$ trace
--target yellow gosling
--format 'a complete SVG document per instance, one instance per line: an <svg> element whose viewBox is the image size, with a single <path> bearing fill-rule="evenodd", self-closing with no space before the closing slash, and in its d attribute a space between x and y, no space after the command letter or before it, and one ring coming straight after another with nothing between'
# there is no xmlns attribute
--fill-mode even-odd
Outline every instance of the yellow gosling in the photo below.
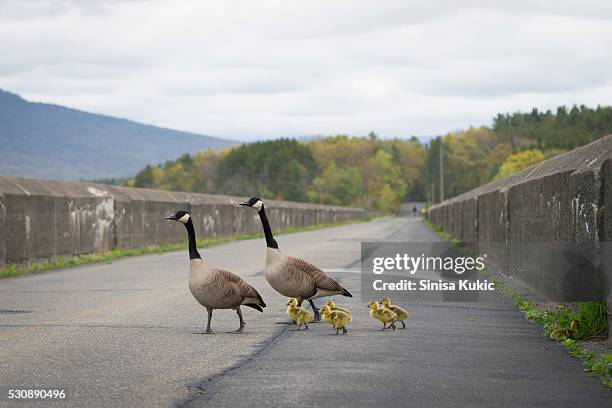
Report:
<svg viewBox="0 0 612 408"><path fill-rule="evenodd" d="M578 328L578 321L573 320L569 328L558 328L552 331L550 335L550 339L557 341L565 339L574 337L576 335Z"/></svg>
<svg viewBox="0 0 612 408"><path fill-rule="evenodd" d="M337 306L336 305L334 301L329 301L325 304L330 308L331 311L338 310L348 314L352 316L352 315L351 311L346 308Z"/></svg>
<svg viewBox="0 0 612 408"><path fill-rule="evenodd" d="M387 296L381 300L382 305L384 309L388 309L394 312L397 316L397 321L401 322L402 324L402 329L405 329L406 327L404 320L406 320L410 317L407 311L399 306L390 304L390 300Z"/></svg>
<svg viewBox="0 0 612 408"><path fill-rule="evenodd" d="M304 308L299 306L296 298L289 298L287 305L287 315L296 323L297 327L291 330L295 331L300 330L300 326L304 325L306 330L309 329L307 323L311 321L314 316Z"/></svg>
<svg viewBox="0 0 612 408"><path fill-rule="evenodd" d="M577 320L573 320L571 323L570 328L570 334L573 336L575 336L578 330L578 326L579 322Z"/></svg>
<svg viewBox="0 0 612 408"><path fill-rule="evenodd" d="M340 310L339 309L333 310L326 304L321 310L324 321L332 325L336 330L336 335L338 335L341 328L344 334L348 333L345 326L352 321L351 315L350 314Z"/></svg>
<svg viewBox="0 0 612 408"><path fill-rule="evenodd" d="M374 300L369 301L370 312L370 316L375 319L383 323L383 327L381 330L387 329L387 324L390 324L389 328L395 329L396 328L394 323L397 321L397 315L393 311L388 309L380 308L378 302Z"/></svg>

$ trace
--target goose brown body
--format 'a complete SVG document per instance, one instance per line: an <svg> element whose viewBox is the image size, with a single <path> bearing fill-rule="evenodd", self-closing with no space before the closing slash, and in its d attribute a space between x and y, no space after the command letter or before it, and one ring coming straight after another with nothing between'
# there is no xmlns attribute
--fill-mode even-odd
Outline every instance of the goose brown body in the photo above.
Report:
<svg viewBox="0 0 612 408"><path fill-rule="evenodd" d="M258 292L241 278L233 273L222 269L212 268L200 259L190 259L189 289L196 300L204 307L214 309L234 309L242 305L258 308L266 305Z"/></svg>
<svg viewBox="0 0 612 408"><path fill-rule="evenodd" d="M308 300L326 296L338 295L348 293L339 283L315 266L301 259L285 255L275 248L267 248L266 263L264 273L267 281L276 291L287 297L292 297L303 300Z"/></svg>

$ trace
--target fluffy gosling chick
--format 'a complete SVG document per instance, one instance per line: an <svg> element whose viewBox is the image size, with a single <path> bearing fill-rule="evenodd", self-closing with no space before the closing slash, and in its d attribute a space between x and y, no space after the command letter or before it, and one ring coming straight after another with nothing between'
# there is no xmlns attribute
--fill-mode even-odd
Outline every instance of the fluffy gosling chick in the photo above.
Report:
<svg viewBox="0 0 612 408"><path fill-rule="evenodd" d="M389 328L396 329L395 324L394 324L397 320L397 315L392 310L383 308L379 308L378 302L374 300L369 301L370 312L370 316L375 319L383 323L383 327L381 330L387 329L386 325L390 324Z"/></svg>
<svg viewBox="0 0 612 408"><path fill-rule="evenodd" d="M404 321L405 320L409 318L409 315L407 311L399 306L390 304L390 300L387 296L381 300L381 301L383 308L384 309L388 309L394 312L397 316L397 321L401 322L402 324L402 329L406 328Z"/></svg>
<svg viewBox="0 0 612 408"><path fill-rule="evenodd" d="M577 332L578 328L578 321L573 320L569 328L558 328L552 331L550 335L550 339L557 341L567 338L571 338L575 336Z"/></svg>
<svg viewBox="0 0 612 408"><path fill-rule="evenodd" d="M345 326L353 320L350 314L340 310L339 309L333 310L327 305L326 305L321 309L321 313L324 321L332 325L336 330L336 335L338 335L340 328L344 334L348 333Z"/></svg>
<svg viewBox="0 0 612 408"><path fill-rule="evenodd" d="M300 330L300 326L304 325L306 330L309 329L307 323L311 321L314 316L304 308L299 306L298 305L298 301L294 298L289 298L287 305L287 315L295 322L297 326L293 331Z"/></svg>
<svg viewBox="0 0 612 408"><path fill-rule="evenodd" d="M351 311L346 308L337 306L336 305L334 301L329 301L326 303L326 307L327 305L331 311L338 310L348 314L351 316L353 316L352 315Z"/></svg>

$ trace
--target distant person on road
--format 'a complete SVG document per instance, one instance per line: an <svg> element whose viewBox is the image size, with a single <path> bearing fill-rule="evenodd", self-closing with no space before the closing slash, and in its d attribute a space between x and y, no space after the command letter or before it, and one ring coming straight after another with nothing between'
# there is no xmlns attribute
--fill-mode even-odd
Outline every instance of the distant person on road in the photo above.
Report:
<svg viewBox="0 0 612 408"><path fill-rule="evenodd" d="M413 216L415 216L416 218L417 214L417 207L415 206L413 206Z"/></svg>

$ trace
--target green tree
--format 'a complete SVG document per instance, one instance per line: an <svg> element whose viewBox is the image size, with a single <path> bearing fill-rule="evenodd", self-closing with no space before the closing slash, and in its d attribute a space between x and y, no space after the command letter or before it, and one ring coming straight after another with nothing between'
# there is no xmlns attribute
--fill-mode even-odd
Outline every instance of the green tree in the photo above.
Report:
<svg viewBox="0 0 612 408"><path fill-rule="evenodd" d="M384 139L372 132L361 137L338 135L301 143L294 140L284 139L242 145L215 152L211 150L183 156L160 165L146 167L124 184L132 186L173 190L241 195L258 195L263 197L344 205L355 205L382 212L398 211L401 202L410 200L439 199L439 154L443 153L445 198L457 195L486 183L497 177L503 177L541 160L585 144L612 132L612 107L589 108L582 105L569 108L561 106L555 111L533 109L527 112L499 114L494 119L492 128L473 128L452 132L423 145L416 139Z"/></svg>
<svg viewBox="0 0 612 408"><path fill-rule="evenodd" d="M332 161L313 181L313 186L309 196L311 201L325 203L340 205L361 205L361 200L365 193L364 184L358 169L356 167L338 168Z"/></svg>
<svg viewBox="0 0 612 408"><path fill-rule="evenodd" d="M399 166L393 162L391 154L381 149L369 160L365 169L365 174L362 174L366 187L367 193L374 201L375 208L383 212L388 212L392 211L397 212L400 210L401 198L403 198L406 192L406 185L401 176L401 172Z"/></svg>
<svg viewBox="0 0 612 408"><path fill-rule="evenodd" d="M505 160L501 166L499 171L495 177L495 179L502 179L518 172L528 167L543 161L545 157L542 151L535 149L526 150L512 154Z"/></svg>
<svg viewBox="0 0 612 408"><path fill-rule="evenodd" d="M318 172L318 166L308 146L291 139L281 139L277 140L244 144L229 151L220 158L217 170L216 190L223 193L238 195L259 195L266 198L273 198L297 201L307 201L309 189L313 179Z"/></svg>

